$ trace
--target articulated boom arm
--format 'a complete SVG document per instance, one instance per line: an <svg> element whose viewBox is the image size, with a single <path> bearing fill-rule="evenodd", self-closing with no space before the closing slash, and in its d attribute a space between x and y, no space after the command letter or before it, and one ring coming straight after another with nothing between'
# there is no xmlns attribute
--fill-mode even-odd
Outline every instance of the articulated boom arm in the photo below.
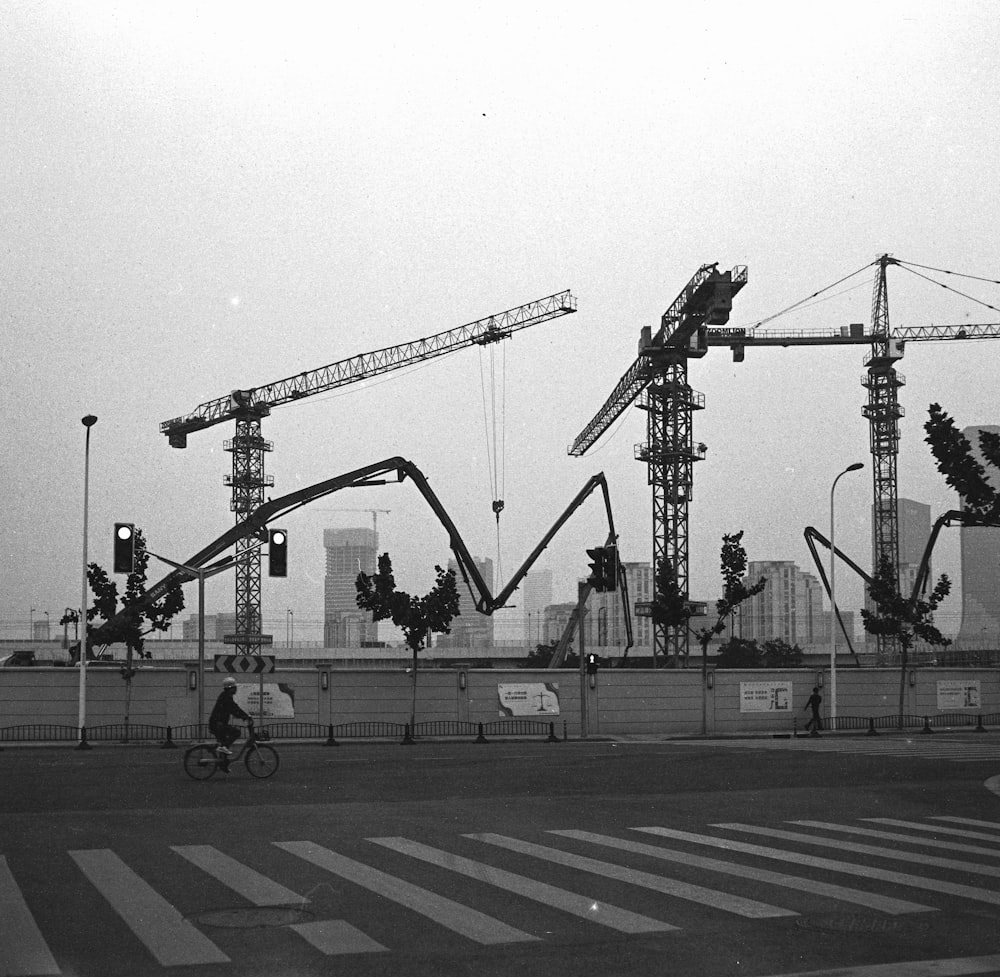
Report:
<svg viewBox="0 0 1000 977"><path fill-rule="evenodd" d="M349 487L370 487L387 484L386 476L394 475L397 483L410 478L448 533L450 546L464 578L479 596L474 598L478 612L488 615L503 607L556 534L579 507L598 487L602 490L609 528L608 545L616 541L610 498L604 473L592 476L556 521L511 579L495 598L491 593L455 524L417 466L406 459L397 456L315 484L258 506L251 514L187 560L184 566L200 569L235 545L240 540L254 536L266 541L268 523L325 496ZM120 612L114 619L92 632L93 643L99 643L101 631L124 616L158 600L174 585L195 579L183 569L174 569L148 590L142 599ZM623 590L624 610L629 648L633 642L627 592Z"/></svg>
<svg viewBox="0 0 1000 977"><path fill-rule="evenodd" d="M190 413L161 423L160 429L169 439L172 447L185 447L188 434L240 416L249 409L264 417L272 408L445 354L470 345L485 345L509 338L515 332L532 325L576 311L576 298L567 290L445 332L404 344L359 355L261 387L234 391L230 394L202 404Z"/></svg>

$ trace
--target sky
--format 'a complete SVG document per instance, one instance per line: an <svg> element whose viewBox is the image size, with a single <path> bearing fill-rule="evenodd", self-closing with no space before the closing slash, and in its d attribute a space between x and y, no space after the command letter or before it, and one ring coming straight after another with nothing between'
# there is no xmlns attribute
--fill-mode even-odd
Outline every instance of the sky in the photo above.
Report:
<svg viewBox="0 0 1000 977"><path fill-rule="evenodd" d="M191 435L186 450L170 448L158 425L222 395L440 332L569 288L579 311L521 331L500 346L471 349L277 409L263 423L274 497L392 456L406 456L426 474L475 555L494 559L505 582L592 474L606 473L624 560L652 559L651 490L633 447L645 439L645 414L633 407L580 459L566 450L634 361L640 329L658 320L702 263L749 267L749 283L735 299L731 326L753 325L855 272L861 273L769 326L811 330L868 321L878 255L990 279L999 279L1000 54L991 2L780 3L379 5L13 1L0 9L0 197L5 265L0 281L3 535L0 637L27 636L29 622L80 604L86 414L99 417L91 432L88 558L109 566L114 522L134 521L154 552L182 561L230 527L228 424ZM690 505L691 597L713 600L719 593L721 536L742 530L749 560L787 559L811 571L804 527L828 531L831 481L855 460L866 466L837 485L837 544L864 566L870 562L871 461L863 403L864 347L749 349L742 364L720 348L689 364L689 381L707 400L694 419L694 439L708 444ZM290 609L299 639L318 638L323 596L323 529L369 524L373 508L401 588L423 594L450 555L447 537L410 484L342 492L289 516L289 578L262 580L265 628L283 636ZM994 372L1000 341L909 344L902 364L899 494L931 505L933 517L957 504L922 439L928 404L939 401L960 426L1000 422ZM1000 285L938 275L971 299L890 267L889 307L892 326L1000 321ZM598 495L576 513L539 563L553 570L556 599L570 600L607 528ZM934 565L957 583L938 620L956 632L960 610L957 530L945 530ZM233 580L224 574L207 584L208 612L233 609ZM862 603L861 584L838 573L838 599L847 610ZM506 502L498 527L491 505L496 494Z"/></svg>

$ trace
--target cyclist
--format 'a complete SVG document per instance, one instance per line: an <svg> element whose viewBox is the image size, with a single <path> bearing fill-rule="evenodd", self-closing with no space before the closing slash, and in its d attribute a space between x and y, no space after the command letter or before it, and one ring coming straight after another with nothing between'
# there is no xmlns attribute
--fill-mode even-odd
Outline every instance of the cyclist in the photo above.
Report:
<svg viewBox="0 0 1000 977"><path fill-rule="evenodd" d="M234 677L224 678L222 690L217 699L209 718L209 729L219 742L216 752L224 760L233 754L229 748L234 741L239 738L240 729L229 722L232 717L244 720L252 727L254 720L234 701L237 683Z"/></svg>

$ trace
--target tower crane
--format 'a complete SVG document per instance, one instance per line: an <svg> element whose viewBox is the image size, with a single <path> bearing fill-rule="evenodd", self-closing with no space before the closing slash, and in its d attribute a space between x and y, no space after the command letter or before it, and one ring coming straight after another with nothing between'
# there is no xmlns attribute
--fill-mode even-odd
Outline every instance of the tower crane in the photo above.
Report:
<svg viewBox="0 0 1000 977"><path fill-rule="evenodd" d="M223 422L235 421L235 436L223 445L232 455L232 474L225 476L225 483L232 488L231 508L239 525L264 503L264 489L274 484L273 476L264 474L264 455L274 446L261 435L261 422L273 408L475 345L487 345L507 339L516 331L576 311L576 300L569 289L459 327L407 343L361 354L257 388L233 390L230 394L201 404L189 413L160 423L160 429L173 448L186 448L188 435ZM236 633L231 639L240 654L257 654L264 639L261 633L261 563L259 539L251 533L236 538Z"/></svg>
<svg viewBox="0 0 1000 977"><path fill-rule="evenodd" d="M606 402L569 448L570 455L583 455L637 397L639 407L647 411L647 441L635 446L635 458L646 463L653 496L653 573L665 562L674 569L681 594L688 598L688 503L691 498L694 462L705 458L706 446L692 440L692 412L704 407L704 396L687 384L687 359L704 357L710 347L729 346L735 362L743 362L747 346L870 345L862 381L870 396L861 413L869 420L874 502L873 552L875 567L883 556L899 567L897 462L900 419L905 413L898 401L898 390L906 381L895 369L907 342L1000 338L1000 323L990 323L890 328L886 267L906 264L886 254L876 260L877 271L873 293L871 328L855 323L835 329L786 332L726 326L732 298L747 281L746 267L738 266L728 273L718 273L717 264L703 265L661 319L661 327L654 336L648 326L640 330L639 355ZM688 652L687 628L657 628L654 632L654 658L661 653L677 659Z"/></svg>
<svg viewBox="0 0 1000 977"><path fill-rule="evenodd" d="M638 356L603 406L568 450L570 455L582 456L628 406L639 398L639 406L647 412L647 441L635 447L635 458L647 463L653 503L653 556L654 580L661 565L669 564L675 573L681 593L688 594L688 505L691 498L694 462L705 458L705 445L692 443L692 411L704 407L704 395L691 389L687 381L687 359L708 352L697 340L709 326L728 323L733 297L747 282L747 268L742 266L720 273L717 263L702 265L661 318L661 325L654 337L650 328L645 326L640 336ZM654 662L658 654L677 656L687 650L687 629L654 629Z"/></svg>

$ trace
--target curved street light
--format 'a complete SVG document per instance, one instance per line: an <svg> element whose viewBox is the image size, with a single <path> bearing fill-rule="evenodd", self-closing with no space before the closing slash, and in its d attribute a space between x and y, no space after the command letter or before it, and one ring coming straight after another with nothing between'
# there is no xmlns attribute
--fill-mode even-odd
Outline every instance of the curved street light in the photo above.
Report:
<svg viewBox="0 0 1000 977"><path fill-rule="evenodd" d="M863 469L864 464L859 462L850 465L837 475L832 484L830 496L830 594L831 606L830 627L831 631L830 640L830 728L835 731L837 714L836 651L837 616L835 590L835 566L836 560L834 506L834 493L838 482L844 474Z"/></svg>

